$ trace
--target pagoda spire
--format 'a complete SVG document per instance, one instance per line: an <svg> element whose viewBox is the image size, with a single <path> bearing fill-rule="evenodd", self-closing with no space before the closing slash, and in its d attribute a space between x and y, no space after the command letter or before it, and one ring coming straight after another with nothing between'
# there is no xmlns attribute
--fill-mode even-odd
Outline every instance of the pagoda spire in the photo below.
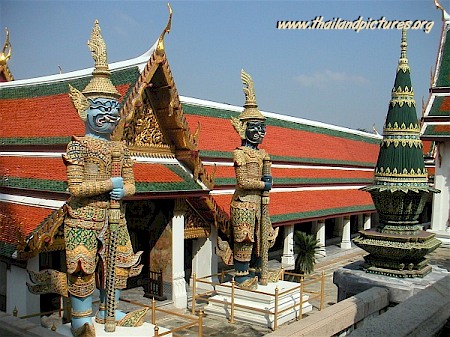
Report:
<svg viewBox="0 0 450 337"><path fill-rule="evenodd" d="M370 253L365 258L366 263L363 267L367 272L397 277L422 277L431 271L424 256L435 249L440 245L440 241L435 238L434 234L423 231L418 219L430 194L439 191L430 187L428 183L428 175L425 167L422 150L423 146L420 136L420 129L418 121L407 53L407 43L406 30L402 30L401 50L387 115L383 130L383 137L375 170L374 183L361 189L369 192L379 215L379 226L374 230L360 231L360 236L352 240L356 245Z"/></svg>
<svg viewBox="0 0 450 337"><path fill-rule="evenodd" d="M425 167L422 150L423 145L420 136L420 127L416 111L416 103L414 97L414 92L411 81L409 62L407 56L407 43L406 30L402 30L401 51L387 115L383 130L383 138L375 171L375 181L373 187L395 191L399 189L405 191L412 189L415 191L422 188L428 190L428 180L427 171Z"/></svg>

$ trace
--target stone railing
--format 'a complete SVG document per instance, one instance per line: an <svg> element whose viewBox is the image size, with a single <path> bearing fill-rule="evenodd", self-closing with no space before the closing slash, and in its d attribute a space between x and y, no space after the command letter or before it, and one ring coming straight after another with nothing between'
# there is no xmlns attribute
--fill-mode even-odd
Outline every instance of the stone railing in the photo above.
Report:
<svg viewBox="0 0 450 337"><path fill-rule="evenodd" d="M366 318L378 315L386 309L389 305L388 290L380 287L375 287L326 308L323 311L317 312L301 320L285 326L280 327L277 331L270 333L265 337L314 336L333 336L345 332L352 329L362 323Z"/></svg>

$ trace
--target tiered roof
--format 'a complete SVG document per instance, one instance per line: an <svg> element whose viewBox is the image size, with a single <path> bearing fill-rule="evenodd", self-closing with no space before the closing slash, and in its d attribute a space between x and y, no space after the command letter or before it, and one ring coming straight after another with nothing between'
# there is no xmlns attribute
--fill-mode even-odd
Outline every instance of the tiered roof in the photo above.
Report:
<svg viewBox="0 0 450 337"><path fill-rule="evenodd" d="M357 189L372 182L373 178L373 170L379 150L380 137L363 132L276 114L263 112L266 117L267 134L261 147L269 153L273 162L272 169L274 184L270 194L270 214L273 225L282 225L303 222L317 219L375 211L372 201L368 194ZM230 119L239 115L243 108L234 106L185 97L181 97L184 112L189 124L201 123L202 129L199 139L200 156L207 171L215 175L215 186L212 194L215 201L228 213L235 182L235 176L232 159L232 152L240 143L240 138L231 125Z"/></svg>
<svg viewBox="0 0 450 337"><path fill-rule="evenodd" d="M450 32L450 16L438 3L438 8L442 9L442 18L443 22L434 75L432 81L427 105L423 116L421 132L423 140L428 140L441 141L450 138Z"/></svg>
<svg viewBox="0 0 450 337"><path fill-rule="evenodd" d="M167 26L157 42L143 55L134 59L110 64L111 80L122 97L122 122L114 136L126 142L136 160L134 168L137 192L131 199L185 198L200 222L217 225L224 233L229 231L228 215L231 196L234 190L235 178L232 160L232 150L241 143L230 122L231 116L238 116L243 108L179 96L164 51L163 39ZM5 243L0 254L11 256L16 248L18 240L27 240L20 245L32 251L61 248L61 243L57 236L64 202L68 197L65 168L61 156L72 135L84 135L84 127L69 99L69 84L77 88L84 88L91 78L92 68L69 73L0 84L0 116L3 124L0 130L0 206L3 210L0 224L1 242ZM381 137L362 132L275 114L262 112L267 118L267 136L262 144L272 158L273 164L274 187L271 192L270 214L274 225L292 224L316 219L371 212L375 210L370 196L358 188L371 183ZM187 238L208 233L206 227L194 226L190 216ZM202 129L191 132L189 126L199 125Z"/></svg>
<svg viewBox="0 0 450 337"><path fill-rule="evenodd" d="M66 170L61 157L72 135L84 135L84 126L71 103L68 93L70 84L76 88L84 88L91 78L92 68L74 72L26 80L14 81L0 84L0 113L2 124L0 131L0 165L2 178L0 182L0 205L3 209L0 225L1 241L13 245L18 243L18 233L27 249L54 249L57 244L53 237L49 238L46 231L57 232L60 219L56 215L63 215L61 206L67 198ZM135 167L136 193L132 199L176 198L180 197L191 198L207 197L212 181L199 160L195 133L191 134L183 115L176 88L165 54L163 40L168 25L156 43L144 55L127 61L110 64L112 82L122 97L121 121L130 125L125 131L122 124L114 135L116 139L122 139L128 144L136 162ZM139 127L142 121L153 120L152 129L162 136L156 139L149 138L145 133L148 129ZM211 209L215 204L198 202L199 208ZM2 254L10 256L13 249L9 246ZM21 204L20 196L28 197L26 205Z"/></svg>

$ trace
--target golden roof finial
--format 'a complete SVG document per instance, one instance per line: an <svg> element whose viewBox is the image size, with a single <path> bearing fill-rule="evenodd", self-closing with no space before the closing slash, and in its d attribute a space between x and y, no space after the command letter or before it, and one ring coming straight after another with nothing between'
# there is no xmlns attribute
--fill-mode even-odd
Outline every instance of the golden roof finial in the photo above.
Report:
<svg viewBox="0 0 450 337"><path fill-rule="evenodd" d="M161 34L158 40L156 51L160 55L164 53L164 37L166 33L170 33L172 18L172 14L173 12L169 2L167 5L168 7L169 13L169 17L168 22L165 28Z"/></svg>
<svg viewBox="0 0 450 337"><path fill-rule="evenodd" d="M438 0L433 0L436 7L436 8L441 10L442 12L442 16L441 16L443 21L448 21L450 20L450 16L449 15L446 11L442 6L442 5L439 4Z"/></svg>
<svg viewBox="0 0 450 337"><path fill-rule="evenodd" d="M12 51L12 47L9 40L9 32L6 26L5 28L6 34L6 38L4 46L0 55L0 65L3 65L7 63L7 62L11 56Z"/></svg>

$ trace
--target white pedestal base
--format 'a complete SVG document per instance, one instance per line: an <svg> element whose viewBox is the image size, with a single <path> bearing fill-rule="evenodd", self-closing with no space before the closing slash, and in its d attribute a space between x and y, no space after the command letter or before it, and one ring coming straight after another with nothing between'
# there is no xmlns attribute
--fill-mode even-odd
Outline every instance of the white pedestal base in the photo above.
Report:
<svg viewBox="0 0 450 337"><path fill-rule="evenodd" d="M270 310L273 314L275 311L275 296L268 294L274 294L277 287L279 293L298 287L299 283L284 281L279 281L276 283L270 283L266 286L258 285L257 292L252 292L235 287L234 303L237 304L234 308L234 319L253 324L255 323L274 328L274 315L260 312L250 309L239 307L237 305L244 305L255 309L264 310ZM216 286L217 294L209 299L222 301L227 303L218 303L211 301L205 308L205 312L209 314L214 314L231 318L231 282L227 282ZM300 291L297 290L278 296L278 312L279 312L300 302ZM295 307L278 314L277 325L280 325L299 316L299 306ZM305 313L312 310L312 305L308 302L304 302L302 308L302 312ZM309 295L303 295L303 300L307 301Z"/></svg>
<svg viewBox="0 0 450 337"><path fill-rule="evenodd" d="M121 327L117 326L115 332L105 332L103 324L96 323L94 318L92 319L95 329L96 337L142 337L140 336L153 337L154 335L154 325L144 322L142 326L138 327ZM58 326L56 332L65 336L72 337L71 328L71 323ZM164 332L169 331L169 329L159 327L159 334ZM172 334L168 334L164 336L172 336Z"/></svg>

